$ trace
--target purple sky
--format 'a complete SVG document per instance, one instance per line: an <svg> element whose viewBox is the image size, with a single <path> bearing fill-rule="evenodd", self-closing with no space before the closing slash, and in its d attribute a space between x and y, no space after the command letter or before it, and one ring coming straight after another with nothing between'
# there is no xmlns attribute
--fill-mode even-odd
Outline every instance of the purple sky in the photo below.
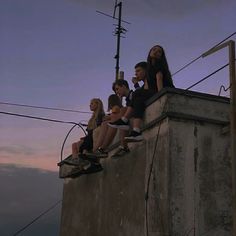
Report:
<svg viewBox="0 0 236 236"><path fill-rule="evenodd" d="M98 14L96 10L102 11L108 14L113 14L114 1L108 0L1 0L0 15L0 102L5 102L88 111L90 99L96 97L101 98L107 107L107 98L111 92L111 84L115 78L115 67L116 39L113 35L115 20ZM121 40L121 54L120 67L125 73L125 79L130 80L134 72L133 68L136 63L146 59L149 49L156 44L162 45L165 49L171 72L173 73L226 37L236 31L236 0L201 0L197 1L185 0L174 1L166 0L123 0L123 18L132 24L123 26L128 30L126 38ZM4 221L0 220L1 232L11 232L23 226L44 209L61 198L61 183L57 178L57 174L52 175L45 170L58 171L57 164L60 158L61 145L71 125L59 124L16 117L8 116L0 114L0 165L2 176L1 187L5 190L0 207L5 216ZM226 49L198 61L172 78L177 88L185 88L217 69L228 62L228 53ZM0 104L0 111L4 111L76 122L88 120L89 115L9 106ZM217 95L221 84L228 86L228 67L207 81L193 89ZM53 227L37 225L24 235L42 235L41 231L35 228L55 230L48 235L56 235L58 231L58 214L51 212L57 215L51 220L44 219L45 223L52 223ZM72 141L78 139L81 134L80 129L75 129L66 144L64 157L69 154ZM25 197L15 198L23 186ZM35 192L39 199L32 195L32 186L36 187ZM27 204L23 200L26 196L33 201ZM10 208L15 205L20 206L17 212ZM38 167L38 171L28 169L24 167ZM50 183L45 185L45 179L50 179ZM235 34L231 39L236 40ZM223 97L229 94L223 93Z"/></svg>
<svg viewBox="0 0 236 236"><path fill-rule="evenodd" d="M115 20L98 14L97 10L113 15L113 1L47 0L35 1L29 0L2 0L0 11L0 74L1 79L0 96L0 102L7 102L41 106L46 106L87 111L90 98L99 97L103 100L106 108L108 96L111 92L111 84L115 77L115 68L116 38L112 35ZM132 24L124 26L128 31L121 43L121 52L120 67L125 73L125 79L129 80L133 75L133 68L136 63L146 59L148 50L155 44L160 44L165 48L170 68L172 73L235 31L236 13L236 4L235 0L221 1L192 1L186 0L175 2L171 1L141 0L123 1L123 18ZM12 163L53 170L57 170L56 164L59 159L61 145L67 132L71 126L0 115L1 122L0 147L0 163ZM218 53L200 60L173 77L176 87L185 88L227 63L228 54L226 49ZM88 120L89 115L31 109L0 105L0 110L69 121ZM206 82L193 89L217 95L221 84L228 85L228 69L225 69ZM67 142L65 155L69 154L70 143L82 133L76 129L72 134Z"/></svg>

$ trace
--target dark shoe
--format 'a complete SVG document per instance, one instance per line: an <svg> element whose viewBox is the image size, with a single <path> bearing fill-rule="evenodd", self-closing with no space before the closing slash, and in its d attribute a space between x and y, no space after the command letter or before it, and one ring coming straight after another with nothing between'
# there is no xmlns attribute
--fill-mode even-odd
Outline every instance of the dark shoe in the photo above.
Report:
<svg viewBox="0 0 236 236"><path fill-rule="evenodd" d="M56 164L59 166L63 166L61 165L66 164L70 165L69 162L73 159L72 155L69 155L68 157Z"/></svg>
<svg viewBox="0 0 236 236"><path fill-rule="evenodd" d="M99 162L99 158L93 155L91 154L93 153L88 153L91 155L87 155L87 153L85 154L80 154L79 157L80 158L84 160L87 160L91 162Z"/></svg>
<svg viewBox="0 0 236 236"><path fill-rule="evenodd" d="M111 157L112 159L116 159L124 155L125 155L125 154L130 152L129 148L127 147L120 146L120 148L119 146L117 150Z"/></svg>
<svg viewBox="0 0 236 236"><path fill-rule="evenodd" d="M79 158L71 158L73 159L65 160L64 162L65 164L77 166L80 165L81 161L81 159Z"/></svg>
<svg viewBox="0 0 236 236"><path fill-rule="evenodd" d="M124 138L127 142L139 142L143 140L143 137L141 132L131 131L130 135Z"/></svg>
<svg viewBox="0 0 236 236"><path fill-rule="evenodd" d="M104 149L102 148L98 148L95 152L87 153L85 154L88 156L93 156L99 158L104 158L108 157L108 152L104 151Z"/></svg>
<svg viewBox="0 0 236 236"><path fill-rule="evenodd" d="M102 171L103 169L102 165L100 163L96 162L95 163L91 163L91 166L85 170L84 169L83 174L90 174Z"/></svg>
<svg viewBox="0 0 236 236"><path fill-rule="evenodd" d="M130 126L129 125L129 121L127 122L125 122L121 119L118 120L114 122L110 122L107 124L111 127L120 129L125 130L129 130Z"/></svg>

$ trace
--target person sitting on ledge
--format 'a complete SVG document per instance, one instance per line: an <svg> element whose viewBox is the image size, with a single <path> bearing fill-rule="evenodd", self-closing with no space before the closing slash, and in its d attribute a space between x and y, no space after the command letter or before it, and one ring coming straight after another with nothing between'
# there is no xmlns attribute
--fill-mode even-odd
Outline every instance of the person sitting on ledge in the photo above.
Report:
<svg viewBox="0 0 236 236"><path fill-rule="evenodd" d="M111 94L108 99L108 111L110 111L110 113L109 114L105 116L100 128L99 133L97 137L94 141L94 143L93 152L89 152L85 154L88 156L94 156L100 158L105 158L109 155L108 154L105 150L110 145L114 138L117 132L117 129L108 126L108 123L116 120L120 118L124 115L125 111L125 109L122 105L120 98L115 94Z"/></svg>
<svg viewBox="0 0 236 236"><path fill-rule="evenodd" d="M169 69L164 51L162 47L157 45L150 49L148 56L147 62L141 62L135 65L135 69L136 81L143 81L143 86L135 91L130 105L122 118L114 122L110 122L109 125L114 128L127 129L129 126L129 119L133 116L133 129L129 136L125 137L126 142L133 142L142 141L143 139L141 131L142 120L144 115L145 109L145 102L157 92L158 92L164 87L174 87Z"/></svg>
<svg viewBox="0 0 236 236"><path fill-rule="evenodd" d="M97 98L93 98L90 102L90 109L93 113L91 117L88 122L87 131L88 132L86 136L81 138L79 141L73 143L72 146L72 159L67 160L75 164L77 160L79 163L79 155L84 153L85 152L92 150L93 146L93 130L101 125L103 118L105 115L104 109L103 108L103 104L101 100Z"/></svg>

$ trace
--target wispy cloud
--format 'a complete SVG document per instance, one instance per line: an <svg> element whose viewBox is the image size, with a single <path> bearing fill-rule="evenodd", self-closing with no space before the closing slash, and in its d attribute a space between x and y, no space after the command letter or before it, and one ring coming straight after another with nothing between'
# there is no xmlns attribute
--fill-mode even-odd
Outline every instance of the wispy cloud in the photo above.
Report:
<svg viewBox="0 0 236 236"><path fill-rule="evenodd" d="M32 148L24 146L0 146L0 153L10 154L17 155L26 155L26 156L35 154L35 150L32 149Z"/></svg>
<svg viewBox="0 0 236 236"><path fill-rule="evenodd" d="M1 235L13 235L13 233L17 231L50 206L61 198L62 192L62 183L55 172L47 171L42 172L40 169L19 167L15 165L7 165L0 164L0 185L2 189L0 197L0 216L1 220L0 229ZM40 219L40 221L28 228L22 235L28 236L31 235L58 235L60 218L60 204L55 209Z"/></svg>

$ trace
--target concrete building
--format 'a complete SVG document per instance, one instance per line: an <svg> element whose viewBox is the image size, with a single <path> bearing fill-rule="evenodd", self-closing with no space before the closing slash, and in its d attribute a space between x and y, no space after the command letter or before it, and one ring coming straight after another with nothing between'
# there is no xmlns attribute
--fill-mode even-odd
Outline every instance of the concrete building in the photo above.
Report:
<svg viewBox="0 0 236 236"><path fill-rule="evenodd" d="M232 193L229 120L229 99L211 95L177 89L165 89L148 101L145 117L143 136L144 134L145 141L130 144L131 152L116 160L109 158L100 161L105 169L101 172L83 176L73 179L68 178L64 180L64 186L60 236L167 236L228 236L232 234ZM67 172L69 167L62 166L60 172ZM110 153L114 151L117 145L114 144Z"/></svg>

